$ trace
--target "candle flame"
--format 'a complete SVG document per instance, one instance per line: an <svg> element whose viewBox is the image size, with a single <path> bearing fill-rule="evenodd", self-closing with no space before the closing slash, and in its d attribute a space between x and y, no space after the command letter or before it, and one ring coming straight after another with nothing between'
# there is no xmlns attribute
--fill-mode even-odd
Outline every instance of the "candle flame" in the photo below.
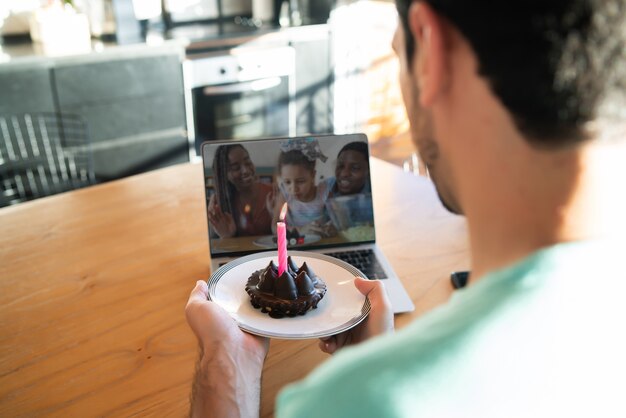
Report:
<svg viewBox="0 0 626 418"><path fill-rule="evenodd" d="M288 207L286 202L285 202L280 212L279 219L281 222L285 222L284 221L287 213Z"/></svg>

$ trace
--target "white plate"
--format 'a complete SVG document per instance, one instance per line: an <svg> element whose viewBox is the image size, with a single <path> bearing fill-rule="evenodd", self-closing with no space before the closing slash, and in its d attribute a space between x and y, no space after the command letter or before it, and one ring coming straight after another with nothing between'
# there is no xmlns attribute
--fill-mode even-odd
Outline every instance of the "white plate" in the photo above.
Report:
<svg viewBox="0 0 626 418"><path fill-rule="evenodd" d="M245 286L251 273L267 266L271 260L278 264L277 251L270 251L246 256L233 261L221 267L212 274L208 281L209 299L219 304L236 320L240 328L250 333L262 336L284 339L307 339L324 337L334 335L352 328L366 318L370 310L370 302L354 287L354 277L364 275L358 269L340 260L320 254L296 251L288 252L299 267L305 260L312 269L327 285L327 292L316 309L309 310L304 316L273 318L252 307L249 296L245 290Z"/></svg>
<svg viewBox="0 0 626 418"><path fill-rule="evenodd" d="M256 239L253 243L258 246L266 248L276 248L277 244L273 240L274 237L271 235L267 235ZM321 238L321 236L316 234L304 234L304 242L301 244L290 245L288 242L288 248L296 247L313 243L319 241Z"/></svg>

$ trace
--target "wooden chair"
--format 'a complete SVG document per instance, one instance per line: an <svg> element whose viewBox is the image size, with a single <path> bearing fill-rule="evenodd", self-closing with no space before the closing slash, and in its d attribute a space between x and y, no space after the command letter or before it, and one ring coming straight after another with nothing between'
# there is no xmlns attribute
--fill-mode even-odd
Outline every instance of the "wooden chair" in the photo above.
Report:
<svg viewBox="0 0 626 418"><path fill-rule="evenodd" d="M85 124L80 117L68 114L52 113L25 113L12 115L0 115L0 207L6 206L95 184L91 149Z"/></svg>

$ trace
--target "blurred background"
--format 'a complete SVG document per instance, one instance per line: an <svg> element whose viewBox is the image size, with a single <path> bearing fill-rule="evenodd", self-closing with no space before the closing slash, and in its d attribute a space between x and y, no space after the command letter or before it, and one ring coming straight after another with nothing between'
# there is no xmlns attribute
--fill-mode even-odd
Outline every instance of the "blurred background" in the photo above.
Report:
<svg viewBox="0 0 626 418"><path fill-rule="evenodd" d="M393 1L289 0L1 0L0 7L0 171L3 195L1 206L52 193L104 182L182 162L198 160L198 146L202 141L326 133L365 132L371 140L371 154L418 174L418 162L409 139L408 126L397 81L398 63L390 47L397 20Z"/></svg>

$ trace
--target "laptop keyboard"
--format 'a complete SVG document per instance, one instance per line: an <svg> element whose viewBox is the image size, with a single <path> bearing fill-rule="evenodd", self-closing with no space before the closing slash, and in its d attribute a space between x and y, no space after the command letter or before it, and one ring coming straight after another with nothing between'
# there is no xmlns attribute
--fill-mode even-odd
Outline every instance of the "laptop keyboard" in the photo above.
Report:
<svg viewBox="0 0 626 418"><path fill-rule="evenodd" d="M387 277L382 267L378 261L374 252L372 249L366 249L362 250L354 250L350 251L326 253L326 255L337 258L350 264L357 268L366 275L368 279L372 280L379 279L386 279Z"/></svg>

